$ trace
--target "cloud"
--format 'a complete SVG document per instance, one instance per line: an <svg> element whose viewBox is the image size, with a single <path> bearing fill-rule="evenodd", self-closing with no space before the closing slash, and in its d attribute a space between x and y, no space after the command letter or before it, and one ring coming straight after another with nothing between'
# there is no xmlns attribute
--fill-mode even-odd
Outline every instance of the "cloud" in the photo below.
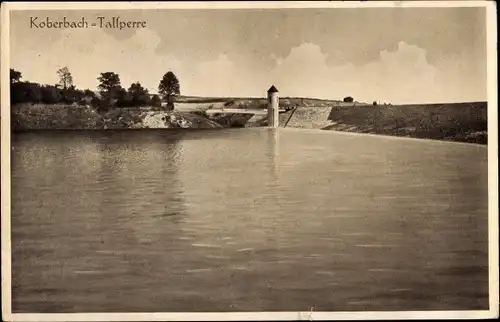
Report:
<svg viewBox="0 0 500 322"><path fill-rule="evenodd" d="M476 83L475 79L463 64L463 60L458 57L441 62L437 65L431 64L427 59L427 53L425 49L400 41L396 50L391 52L386 50L380 51L379 58L364 65L356 66L351 63L331 66L327 64L328 55L323 52L320 46L310 43L305 43L292 49L289 55L283 58L274 57L276 61L276 68L272 71L271 76L283 95L341 99L346 96L353 96L356 100L366 102L417 103L450 102L486 100L486 89L478 86L482 81Z"/></svg>
<svg viewBox="0 0 500 322"><path fill-rule="evenodd" d="M170 69L175 69L180 65L180 61L174 57L170 57L166 55L158 55L155 51L161 40L156 33L146 29L140 30L132 37L123 41L119 41L99 29L86 29L84 30L64 30L62 35L48 50L38 51L34 48L28 48L18 49L12 59L12 65L23 73L23 78L37 82L53 84L58 81L56 70L67 65L73 75L74 81L78 87L95 89L98 84L97 78L101 72L111 71L116 72L120 75L123 86L128 87L132 82L139 81L147 87L155 89L164 73Z"/></svg>
<svg viewBox="0 0 500 322"><path fill-rule="evenodd" d="M17 40L13 44L12 66L22 72L25 80L53 84L58 81L56 70L67 65L72 73L77 87L95 89L98 84L97 78L101 72L109 71L118 72L125 88L137 80L152 92L156 92L159 81L167 71L172 70L181 81L181 93L188 95L215 96L264 96L268 87L273 83L277 86L282 96L295 96L340 99L346 96L353 96L356 100L368 102L374 101L398 103L485 100L485 89L478 88L473 79L469 80L459 58L450 59L436 66L428 62L426 50L401 41L395 51L381 51L378 59L361 66L350 64L329 65L328 56L321 47L313 43L305 43L291 49L288 55L281 57L271 55L276 67L266 71L254 61L250 52L245 59L246 63L235 63L229 54L221 53L216 59L209 61L189 61L180 57L158 53L157 49L162 41L156 32L146 29L139 30L130 38L120 41L99 29L65 30L60 38L47 50L40 51Z"/></svg>
<svg viewBox="0 0 500 322"><path fill-rule="evenodd" d="M220 54L218 58L215 60L198 63L191 74L186 77L185 81L190 84L193 93L206 96L230 96L235 93L241 94L244 90L244 86L241 81L241 77L238 77L238 67L224 54Z"/></svg>
<svg viewBox="0 0 500 322"><path fill-rule="evenodd" d="M156 52L161 40L156 32L146 29L139 30L130 38L120 41L99 29L87 29L85 30L65 30L62 35L49 49L41 51L23 44L19 41L13 44L12 66L23 73L23 79L46 84L54 84L58 82L56 70L67 65L73 76L75 85L80 88L96 89L98 83L97 79L101 72L111 71L119 74L122 86L127 87L132 83L138 81L152 92L156 92L159 82L165 73L170 70L174 72L181 81L181 92L187 95L223 96L238 95L254 96L256 87L254 80L255 76L250 69L243 66L234 64L225 54L220 54L216 60L190 62L170 55L160 54Z"/></svg>
<svg viewBox="0 0 500 322"><path fill-rule="evenodd" d="M322 52L320 47L314 44L306 43L292 49L289 55L281 60L273 72L273 76L279 85L281 92L294 93L290 96L301 96L342 98L349 95L359 100L370 102L374 100L391 101L402 101L415 99L415 92L427 92L434 87L436 75L436 68L427 62L425 50L418 47L401 42L395 52L382 51L378 60L374 61L362 66L356 66L349 64L330 66L326 63L328 56Z"/></svg>

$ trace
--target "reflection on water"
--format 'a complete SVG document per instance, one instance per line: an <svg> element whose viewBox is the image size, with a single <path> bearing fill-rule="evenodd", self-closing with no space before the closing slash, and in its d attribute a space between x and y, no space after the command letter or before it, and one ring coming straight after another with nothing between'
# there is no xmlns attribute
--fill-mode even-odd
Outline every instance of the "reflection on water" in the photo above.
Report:
<svg viewBox="0 0 500 322"><path fill-rule="evenodd" d="M483 146L443 143L287 129L247 129L243 130L192 131L56 132L14 134L12 186L13 312L224 311L304 311L313 308L317 311L486 309L488 305L487 232L487 151Z"/></svg>

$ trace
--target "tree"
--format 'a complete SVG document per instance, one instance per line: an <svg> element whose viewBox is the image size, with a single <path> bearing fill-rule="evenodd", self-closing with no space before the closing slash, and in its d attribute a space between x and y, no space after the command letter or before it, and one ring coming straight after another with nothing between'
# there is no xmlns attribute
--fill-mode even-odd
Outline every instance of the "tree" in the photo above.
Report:
<svg viewBox="0 0 500 322"><path fill-rule="evenodd" d="M353 97L347 96L349 97L346 97L342 100L345 102L350 103L354 102L354 101Z"/></svg>
<svg viewBox="0 0 500 322"><path fill-rule="evenodd" d="M169 71L163 77L159 84L158 90L163 96L167 101L168 106L173 109L173 99L178 95L180 95L180 85L178 79L173 72Z"/></svg>
<svg viewBox="0 0 500 322"><path fill-rule="evenodd" d="M133 106L132 101L132 96L128 91L121 87L117 90L116 97L116 106L119 107L129 107Z"/></svg>
<svg viewBox="0 0 500 322"><path fill-rule="evenodd" d="M24 102L36 103L40 103L42 100L42 92L40 84L36 83L27 82L23 82L18 84L22 85L22 89L24 94Z"/></svg>
<svg viewBox="0 0 500 322"><path fill-rule="evenodd" d="M119 75L113 72L105 72L100 74L102 75L97 79L100 83L98 86L99 91L104 101L106 101L108 105L113 105L117 100L122 93L123 89L121 86Z"/></svg>
<svg viewBox="0 0 500 322"><path fill-rule="evenodd" d="M84 96L93 97L95 97L96 96L94 92L93 91L89 89L85 89L83 92Z"/></svg>
<svg viewBox="0 0 500 322"><path fill-rule="evenodd" d="M101 76L97 78L100 83L98 86L101 95L107 95L111 93L112 92L119 90L121 87L121 82L118 74L117 74L113 72L103 72L105 73L101 73Z"/></svg>
<svg viewBox="0 0 500 322"><path fill-rule="evenodd" d="M131 100L131 104L134 106L145 106L149 104L149 99L148 90L143 87L139 82L138 82L131 84L131 85L128 90L128 93Z"/></svg>
<svg viewBox="0 0 500 322"><path fill-rule="evenodd" d="M10 69L10 80L11 84L19 82L22 77L22 76L21 72L17 71L13 69Z"/></svg>
<svg viewBox="0 0 500 322"><path fill-rule="evenodd" d="M59 84L64 90L68 90L66 89L73 87L73 78L67 66L64 67L56 71L60 79Z"/></svg>
<svg viewBox="0 0 500 322"><path fill-rule="evenodd" d="M84 90L74 88L74 85L72 88L72 97L73 103L77 103L79 105L86 105L87 102L85 100L86 95L86 91Z"/></svg>
<svg viewBox="0 0 500 322"><path fill-rule="evenodd" d="M62 98L62 102L63 102L67 104L72 104L79 101L83 96L83 92L79 90L77 90L73 84L65 89L64 88L60 89L60 94Z"/></svg>
<svg viewBox="0 0 500 322"><path fill-rule="evenodd" d="M46 104L55 104L60 102L62 98L61 99L61 94L59 90L54 86L50 85L46 85L41 87L42 102Z"/></svg>
<svg viewBox="0 0 500 322"><path fill-rule="evenodd" d="M157 95L156 94L152 96L150 104L153 106L158 107L162 106L161 105L161 98Z"/></svg>
<svg viewBox="0 0 500 322"><path fill-rule="evenodd" d="M22 77L22 73L13 69L10 69L10 93L11 105L18 103L22 103L24 100L25 95L24 92L24 86L21 85L23 85L20 81Z"/></svg>
<svg viewBox="0 0 500 322"><path fill-rule="evenodd" d="M93 100L96 99L96 94L92 91L88 89L86 89L82 91L83 93L82 97L80 101L80 104L85 105L92 105Z"/></svg>

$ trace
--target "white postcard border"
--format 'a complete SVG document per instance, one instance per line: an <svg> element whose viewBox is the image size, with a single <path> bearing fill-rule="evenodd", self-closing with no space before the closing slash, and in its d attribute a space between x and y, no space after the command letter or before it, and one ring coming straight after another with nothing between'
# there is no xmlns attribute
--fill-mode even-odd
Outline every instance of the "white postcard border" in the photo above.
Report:
<svg viewBox="0 0 500 322"><path fill-rule="evenodd" d="M1 198L2 284L2 316L5 321L167 321L182 320L186 321L247 320L350 320L371 319L375 320L424 319L473 319L498 318L499 302L498 286L499 280L498 239L498 137L497 51L496 44L497 23L495 1L374 1L354 2L296 1L236 2L72 2L47 2L43 3L17 2L2 3L1 10L1 136ZM12 313L11 275L10 188L10 100L8 71L10 65L9 54L10 34L9 13L13 10L52 10L56 9L75 10L172 9L210 9L291 8L374 8L377 7L389 8L394 7L414 8L421 7L487 7L487 23L488 115L489 230L489 289L490 309L479 311L414 311L380 312L235 312L215 313L211 312L191 313L182 312L170 313L155 312L147 313L86 313L56 314Z"/></svg>

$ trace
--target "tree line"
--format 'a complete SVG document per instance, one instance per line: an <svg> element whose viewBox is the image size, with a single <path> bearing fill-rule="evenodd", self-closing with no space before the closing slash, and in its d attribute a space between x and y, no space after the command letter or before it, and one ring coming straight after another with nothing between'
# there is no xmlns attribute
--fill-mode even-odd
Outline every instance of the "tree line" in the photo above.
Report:
<svg viewBox="0 0 500 322"><path fill-rule="evenodd" d="M82 90L75 87L73 83L73 78L67 66L56 71L60 82L54 85L49 85L26 81L22 81L22 72L10 68L11 105L22 103L67 104L88 105L92 106L99 110L107 110L113 107L162 106L162 99L166 102L168 109L173 109L176 96L180 95L180 87L179 80L173 72L168 71L159 82L158 89L158 94L152 95L138 82L132 83L127 89L122 86L120 78L118 74L113 72L102 72L98 78L99 84L96 92L89 89Z"/></svg>

